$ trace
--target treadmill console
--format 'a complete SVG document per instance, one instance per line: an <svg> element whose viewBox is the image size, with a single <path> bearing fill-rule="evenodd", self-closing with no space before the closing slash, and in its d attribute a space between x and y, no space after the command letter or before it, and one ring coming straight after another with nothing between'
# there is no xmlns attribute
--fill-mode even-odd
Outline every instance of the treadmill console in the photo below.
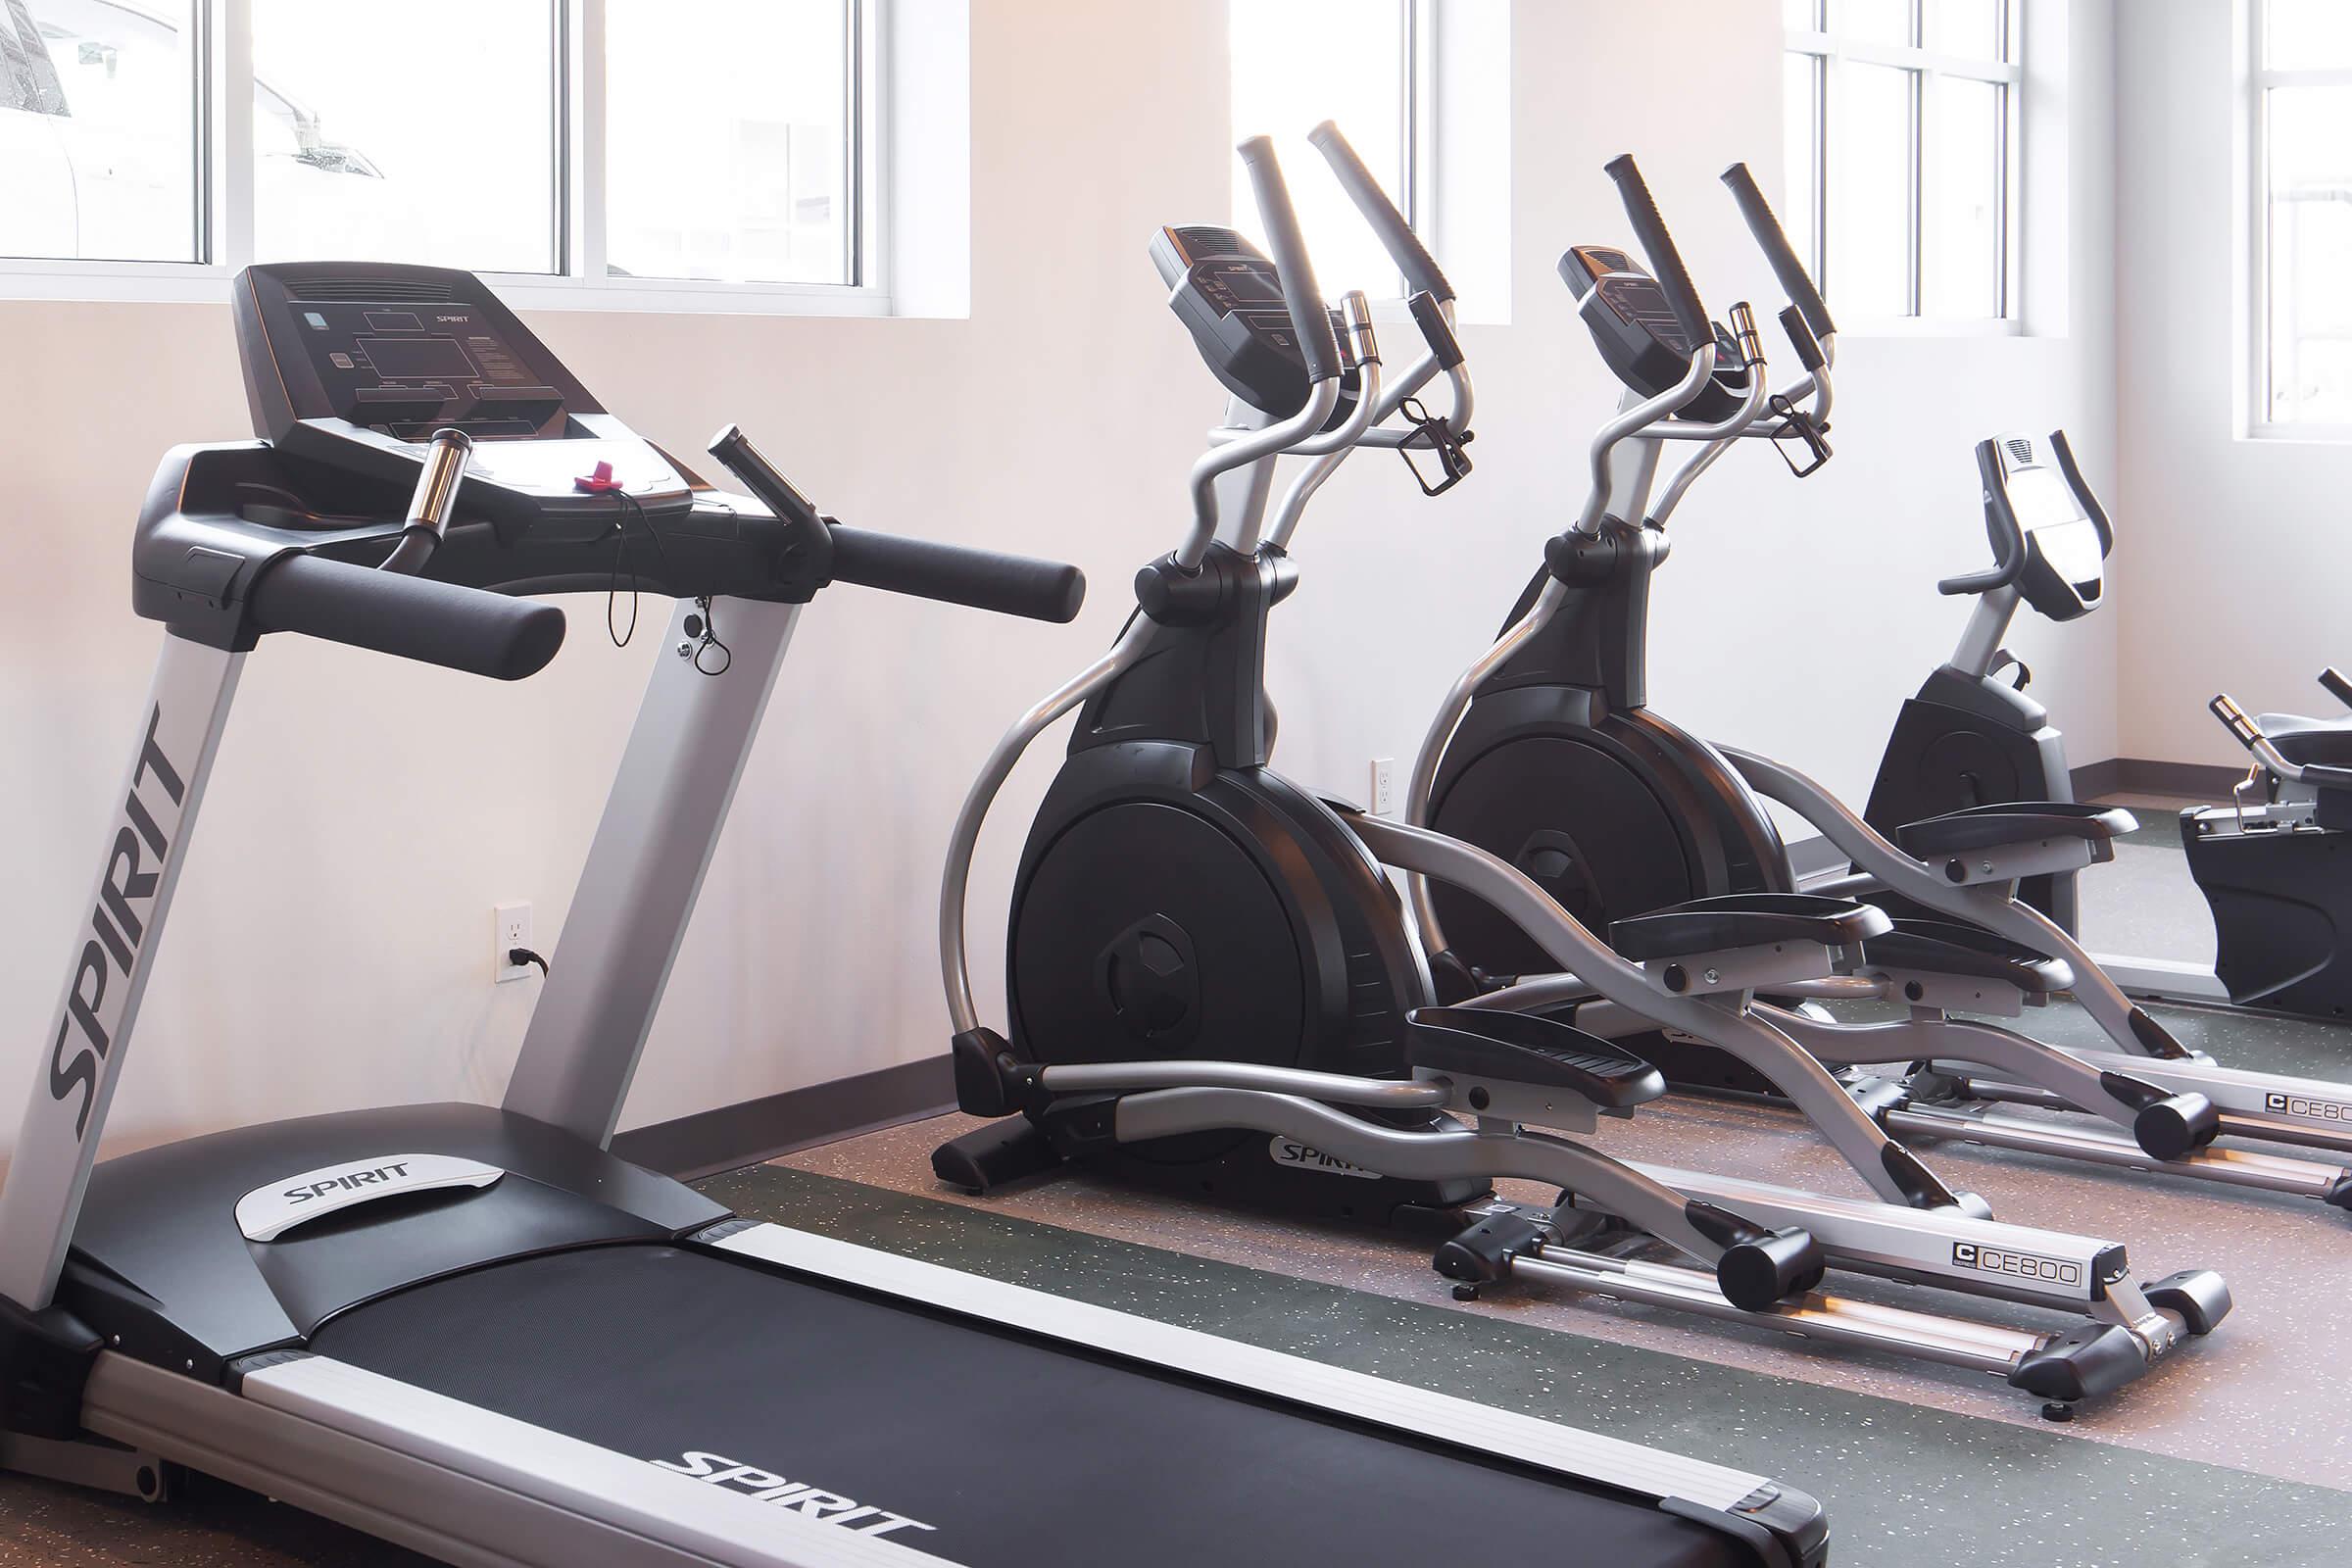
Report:
<svg viewBox="0 0 2352 1568"><path fill-rule="evenodd" d="M1308 388L1303 357L1288 313L1279 274L1273 263L1244 236L1230 228L1199 225L1161 228L1149 247L1163 283L1171 289L1170 307L1186 325L1207 366L1231 393L1277 419L1293 416L1306 404ZM1344 420L1353 404L1357 377L1352 369L1343 378L1340 404L1326 429Z"/></svg>
<svg viewBox="0 0 2352 1568"><path fill-rule="evenodd" d="M232 295L255 432L288 454L378 479L395 488L414 485L429 436L441 428L460 429L475 441L461 507L510 524L531 525L570 519L609 532L617 508L633 503L655 516L688 510L694 478L606 412L524 325L470 273L403 265L323 263L252 267L241 274Z"/></svg>
<svg viewBox="0 0 2352 1568"><path fill-rule="evenodd" d="M2001 534L2011 522L2024 542L2024 562L2016 580L2021 594L2040 613L2059 622L2076 618L2098 607L2103 598L2103 564L2108 543L2086 501L2078 492L2050 446L2023 434L2008 434L1994 441L1998 468L1997 493L1986 494L1987 524L1996 555L2001 551Z"/></svg>
<svg viewBox="0 0 2352 1568"><path fill-rule="evenodd" d="M1582 305L1581 313L1606 363L1621 380L1644 397L1658 396L1678 383L1687 371L1692 346L1677 323L1660 284L1625 251L1609 247L1577 246L1562 255L1557 270ZM1702 389L1676 416L1704 422L1727 417L1737 410L1748 389L1747 372L1736 342L1722 323L1713 323L1718 355L1712 385Z"/></svg>

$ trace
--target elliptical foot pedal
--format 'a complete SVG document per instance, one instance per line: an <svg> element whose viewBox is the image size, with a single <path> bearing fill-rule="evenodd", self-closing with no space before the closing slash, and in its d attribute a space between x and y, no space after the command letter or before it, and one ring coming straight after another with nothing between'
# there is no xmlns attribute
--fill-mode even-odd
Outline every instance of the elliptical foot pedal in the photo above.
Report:
<svg viewBox="0 0 2352 1568"><path fill-rule="evenodd" d="M2209 1334L2230 1312L2233 1304L2227 1283L2219 1274L2209 1270L2184 1270L2145 1286L2143 1293L2150 1305L2179 1314L2188 1334L2199 1337Z"/></svg>
<svg viewBox="0 0 2352 1568"><path fill-rule="evenodd" d="M1489 1215L1440 1246L1433 1258L1433 1265L1440 1276L1458 1282L1454 1293L1456 1299L1476 1299L1480 1287L1510 1278L1517 1257L1537 1250L1554 1237L1551 1227L1513 1208Z"/></svg>
<svg viewBox="0 0 2352 1568"><path fill-rule="evenodd" d="M2069 1405L2116 1391L2145 1373L2148 1360L2138 1339L2116 1324L2087 1322L2050 1340L2021 1357L2007 1378L2010 1385L2046 1400Z"/></svg>
<svg viewBox="0 0 2352 1568"><path fill-rule="evenodd" d="M975 1195L986 1195L1013 1183L1054 1172L1064 1163L1044 1134L1029 1121L1017 1118L990 1123L935 1148L931 1157L932 1170L940 1181Z"/></svg>

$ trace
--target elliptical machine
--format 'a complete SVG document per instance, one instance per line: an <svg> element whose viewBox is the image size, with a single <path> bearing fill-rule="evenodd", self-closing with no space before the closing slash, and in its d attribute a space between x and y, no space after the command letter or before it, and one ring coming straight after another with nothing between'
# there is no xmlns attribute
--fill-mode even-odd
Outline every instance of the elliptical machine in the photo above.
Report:
<svg viewBox="0 0 2352 1568"><path fill-rule="evenodd" d="M1234 400L1193 476L1195 525L1181 548L1137 574L1138 610L1109 653L1021 716L991 756L959 815L942 887L942 954L960 1108L993 1121L934 1152L940 1178L977 1192L1075 1163L1170 1191L1321 1216L1460 1228L1436 1260L1463 1294L1515 1277L1978 1368L2062 1404L2121 1384L2226 1310L2227 1294L2198 1275L2140 1289L2116 1244L1994 1222L1885 1135L1815 1059L1748 1009L1745 987L1884 928L1877 910L1821 899L1791 910L1670 910L1627 933L1622 956L1569 917L1521 872L1476 848L1317 798L1273 774L1262 655L1268 612L1296 580L1288 546L1307 499L1356 447L1433 451L1458 473L1472 399L1441 274L1363 167L1327 124L1313 138L1417 291L1411 305L1429 352L1385 383L1361 295L1349 296L1335 339L1267 147L1244 145L1278 268L1229 229L1166 229L1152 245L1175 310ZM1880 1200L1859 1201L1614 1161L1564 1136L1634 1110L1665 1088L1649 1062L1553 1019L1441 1006L1386 868L1472 890L1614 1001L1740 1055L1805 1108ZM966 966L963 924L971 856L991 802L1028 744L1073 708L1079 722L1015 873L1006 966L1010 1038L981 1024ZM1810 1294L1825 1265L2076 1313L2076 1327L2051 1334ZM1629 159L1610 168L1648 250L1671 259L1671 243ZM1492 1199L1489 1182L1526 1176L1562 1190L1559 1208L1524 1210ZM1385 423L1443 369L1455 394L1448 417ZM1265 523L1277 456L1314 456ZM1991 1260L2034 1257L2027 1276ZM1639 1256L1662 1243L1680 1261Z"/></svg>
<svg viewBox="0 0 2352 1568"><path fill-rule="evenodd" d="M1905 824L1889 843L1806 776L1768 758L1700 742L1648 708L1644 672L1648 582L1670 548L1665 524L1697 477L1741 439L1799 439L1825 461L1835 324L1743 165L1724 176L1793 304L1783 317L1806 374L1768 400L1757 356L1661 416L1647 409L1703 324L1673 335L1627 302L1646 281L1620 252L1575 249L1560 264L1604 357L1627 385L1622 412L1594 438L1592 492L1576 522L1555 539L1494 647L1457 681L1425 739L1407 799L1411 818L1507 857L1588 923L1612 922L1613 936L1659 901L1713 900L1726 910L1803 898L1765 799L1793 809L1851 858L1856 874L1810 890L1839 897L1896 895L1934 916L1900 921L1812 976L1790 976L1757 1011L1835 1069L1882 1127L1898 1135L1956 1138L2345 1203L2352 1178L2341 1166L2208 1146L2220 1135L2275 1138L2280 1118L2245 1108L2248 1084L2186 1069L2191 1054L2110 984L2068 934L2014 895L2020 880L2112 858L2112 840L2134 825L2129 813L2056 801L1981 807ZM1531 943L1457 890L1425 889L1414 904L1425 949L1450 957L1459 999L1493 1006L1552 1009L1596 1033L1644 1035L1642 1050L1686 1088L1771 1093L1748 1065L1585 998L1582 975L1550 976ZM2093 1061L1954 1011L2015 1015L2072 986L2118 1048ZM1891 1024L1840 1024L1819 1009L1786 1004L1807 997L1868 998L1906 1004L1911 1016ZM1996 1097L2063 1106L2108 1124L2060 1130L1993 1107ZM1701 447L1660 485L1662 449L1679 439ZM1863 1069L1929 1061L1960 1065L1885 1080Z"/></svg>
<svg viewBox="0 0 2352 1568"><path fill-rule="evenodd" d="M2104 603L2103 560L2115 543L2111 517L2081 474L2064 432L2052 432L2044 445L2017 433L1980 443L1978 454L1994 566L1938 583L1939 593L1977 596L1956 654L1903 705L1874 784L1866 818L1883 833L1929 812L2026 800L2071 800L2071 777L2063 738L2041 706L2023 695L2031 672L1998 645L2021 603L2059 622L2079 618ZM2138 994L2262 1008L2338 1022L2352 1011L2352 880L2341 863L2342 830L2352 819L2334 773L2352 766L2352 721L2275 713L2253 717L2225 695L2209 706L2256 761L2229 805L2186 808L2179 820L2189 868L2213 914L2217 952L2213 970L2152 957L2103 959L2118 983ZM2077 880L2071 871L2033 880L2020 893L2070 934L2080 935ZM2319 677L2328 694L2352 707L2352 682L2331 668Z"/></svg>
<svg viewBox="0 0 2352 1568"><path fill-rule="evenodd" d="M2062 737L2042 706L2026 695L2033 671L2001 644L2021 604L2061 624L2088 615L2105 602L2104 563L2114 546L2113 522L2081 471L2064 430L2039 443L2020 432L1979 442L1976 453L1993 566L1938 581L1937 593L1975 599L1955 653L1901 706L1863 813L1872 829L1890 836L1912 822L1953 811L2027 802L2072 803L2073 789ZM2017 896L2069 933L2080 936L2077 871L2063 868L2021 879Z"/></svg>

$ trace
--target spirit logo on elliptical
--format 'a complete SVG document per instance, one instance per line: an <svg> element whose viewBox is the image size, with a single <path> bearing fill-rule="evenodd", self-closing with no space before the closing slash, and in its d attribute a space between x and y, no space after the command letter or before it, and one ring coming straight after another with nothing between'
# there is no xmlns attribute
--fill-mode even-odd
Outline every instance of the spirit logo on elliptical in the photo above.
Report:
<svg viewBox="0 0 2352 1568"><path fill-rule="evenodd" d="M760 1502L845 1528L852 1533L880 1537L899 1530L935 1531L935 1526L849 1498L709 1451L688 1450L679 1461L652 1460L655 1467L692 1478Z"/></svg>
<svg viewBox="0 0 2352 1568"><path fill-rule="evenodd" d="M1271 1140L1269 1147L1270 1156L1277 1165L1315 1169L1325 1173L1373 1180L1381 1179L1378 1172L1349 1162L1292 1138L1277 1136Z"/></svg>

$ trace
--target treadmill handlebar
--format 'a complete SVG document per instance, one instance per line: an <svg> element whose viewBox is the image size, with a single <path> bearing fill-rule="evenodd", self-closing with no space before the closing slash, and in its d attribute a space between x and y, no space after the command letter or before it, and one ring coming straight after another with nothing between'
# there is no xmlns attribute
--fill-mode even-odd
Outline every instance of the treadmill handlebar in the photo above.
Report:
<svg viewBox="0 0 2352 1568"><path fill-rule="evenodd" d="M1806 325L1817 339L1832 336L1837 329L1823 296L1786 235L1785 228L1762 194L1745 163L1737 163L1720 176L1731 190L1753 237L1764 253L1786 296L1802 315Z"/></svg>
<svg viewBox="0 0 2352 1568"><path fill-rule="evenodd" d="M1084 602L1085 580L1079 567L1062 563L860 529L831 524L833 580L1044 621L1066 623L1075 617Z"/></svg>
<svg viewBox="0 0 2352 1568"><path fill-rule="evenodd" d="M1282 282L1287 309L1301 350L1309 385L1336 379L1343 368L1333 328L1271 139L1262 135L1244 140L1236 149L1248 171L1273 261Z"/></svg>
<svg viewBox="0 0 2352 1568"><path fill-rule="evenodd" d="M1617 185L1631 224L1660 285L1679 327L1693 354L1714 341L1707 315L1684 262L1633 157L1629 154L1616 157L1605 166L1605 172Z"/></svg>
<svg viewBox="0 0 2352 1568"><path fill-rule="evenodd" d="M823 517L791 482L749 441L738 425L728 424L710 442L709 451L773 514L791 526L815 532L822 563L815 577L1029 618L1065 623L1075 617L1083 602L1085 583L1080 568L1065 564L852 528Z"/></svg>
<svg viewBox="0 0 2352 1568"><path fill-rule="evenodd" d="M1455 293L1428 250L1333 121L1326 120L1308 133L1308 141L1320 152L1367 223L1373 228L1406 282L1408 295L1426 294L1439 304L1453 300Z"/></svg>
<svg viewBox="0 0 2352 1568"><path fill-rule="evenodd" d="M548 663L564 642L564 612L553 605L303 554L280 557L263 569L247 595L252 622L265 632L292 632L499 680L517 680L535 673Z"/></svg>

